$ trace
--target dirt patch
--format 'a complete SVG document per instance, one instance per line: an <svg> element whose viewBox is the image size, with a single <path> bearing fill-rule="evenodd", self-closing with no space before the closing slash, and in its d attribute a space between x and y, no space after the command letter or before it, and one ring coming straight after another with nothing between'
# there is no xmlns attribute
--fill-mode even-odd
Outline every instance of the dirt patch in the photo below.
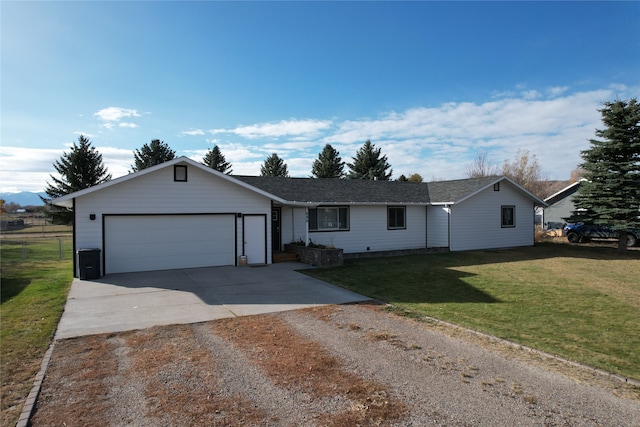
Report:
<svg viewBox="0 0 640 427"><path fill-rule="evenodd" d="M640 424L640 391L630 386L624 399L600 382L574 378L520 358L516 349L503 352L489 351L478 343L442 333L443 329L385 312L378 307L346 305L222 320L198 324L151 328L138 331L65 340L56 345L32 422L34 426L65 425L135 425L290 426L299 425L322 426L360 425L364 426L459 425L515 425L630 426Z"/></svg>

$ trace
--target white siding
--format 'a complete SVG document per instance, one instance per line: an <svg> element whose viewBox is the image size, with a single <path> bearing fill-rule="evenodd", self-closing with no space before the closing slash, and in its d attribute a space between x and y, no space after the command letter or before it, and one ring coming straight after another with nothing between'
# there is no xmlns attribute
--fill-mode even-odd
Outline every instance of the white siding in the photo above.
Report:
<svg viewBox="0 0 640 427"><path fill-rule="evenodd" d="M349 206L350 231L310 232L309 237L314 243L328 245L343 249L345 253L373 252L378 251L426 248L426 231L425 206L406 206L406 229L394 230L387 230L387 206L377 205L373 206ZM294 225L294 241L304 237L304 209L296 210ZM301 215L296 211L302 211Z"/></svg>
<svg viewBox="0 0 640 427"><path fill-rule="evenodd" d="M302 240L304 240L306 227L306 208L294 208L282 207L282 220L281 224L282 236L282 241L283 245Z"/></svg>
<svg viewBox="0 0 640 427"><path fill-rule="evenodd" d="M76 227L76 249L87 248L102 248L102 214L141 214L222 213L265 214L271 216L271 203L269 199L188 164L188 182L173 182L173 167L162 168L158 170L86 195L76 199L75 209ZM237 219L237 257L242 249L242 219ZM267 262L271 263L271 228L267 227ZM90 220L89 214L96 214L96 220Z"/></svg>
<svg viewBox="0 0 640 427"><path fill-rule="evenodd" d="M572 195L560 200L552 205L544 209L543 217L544 223L544 229L548 228L549 223L566 223L566 221L562 218L566 218L572 215L573 211L575 210L575 206L573 202L573 195Z"/></svg>
<svg viewBox="0 0 640 427"><path fill-rule="evenodd" d="M501 181L500 186L500 191L495 191L491 187L458 204L452 205L451 218L451 233L450 251L481 249L501 248L534 245L534 208L532 200L506 181ZM501 228L501 208L503 206L515 206L515 228Z"/></svg>
<svg viewBox="0 0 640 427"><path fill-rule="evenodd" d="M445 248L449 246L449 208L442 206L429 206L427 209L427 247L432 248Z"/></svg>

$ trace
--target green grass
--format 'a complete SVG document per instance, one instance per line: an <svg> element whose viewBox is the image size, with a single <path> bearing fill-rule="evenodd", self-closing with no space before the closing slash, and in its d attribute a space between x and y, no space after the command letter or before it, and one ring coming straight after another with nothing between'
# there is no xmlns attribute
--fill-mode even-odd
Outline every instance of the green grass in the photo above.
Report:
<svg viewBox="0 0 640 427"><path fill-rule="evenodd" d="M303 271L308 274L365 295L382 300L415 315L426 315L477 330L631 378L640 379L640 251L618 254L612 249L553 244L542 244L534 247L501 251L479 251L354 260L347 261L343 267Z"/></svg>
<svg viewBox="0 0 640 427"><path fill-rule="evenodd" d="M41 363L42 358L52 340L55 329L61 315L72 279L72 252L70 238L63 242L63 253L64 259L60 260L59 239L29 239L26 246L27 260L22 262L23 247L22 242L3 238L0 244L1 255L0 351L2 370L2 385L0 391L2 415L0 419L0 425L4 426L15 425L23 403L30 390Z"/></svg>

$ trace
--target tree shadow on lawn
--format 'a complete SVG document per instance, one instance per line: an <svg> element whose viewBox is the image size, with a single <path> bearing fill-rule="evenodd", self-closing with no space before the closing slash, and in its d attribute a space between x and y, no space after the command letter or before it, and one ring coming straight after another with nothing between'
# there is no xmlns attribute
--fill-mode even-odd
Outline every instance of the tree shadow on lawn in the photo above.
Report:
<svg viewBox="0 0 640 427"><path fill-rule="evenodd" d="M614 248L585 247L563 244L543 243L533 247L426 254L367 259L348 259L343 267L310 270L303 272L316 278L340 285L352 291L388 302L419 303L501 303L499 299L469 284L469 279L478 275L460 270L465 267L496 264L496 268L508 269L510 263L558 258L575 258L576 268L580 268L580 263L587 259L600 260L640 260L640 252L636 251L620 254ZM515 269L513 274L525 274Z"/></svg>
<svg viewBox="0 0 640 427"><path fill-rule="evenodd" d="M2 304L16 296L20 294L24 289L28 287L31 282L31 279L23 278L2 278L2 285L0 288L0 296L1 294L0 303Z"/></svg>

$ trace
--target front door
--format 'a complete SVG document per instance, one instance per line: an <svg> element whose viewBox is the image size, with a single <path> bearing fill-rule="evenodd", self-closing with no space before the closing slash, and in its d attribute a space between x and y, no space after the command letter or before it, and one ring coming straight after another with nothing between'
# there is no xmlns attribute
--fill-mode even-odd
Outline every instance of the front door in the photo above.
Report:
<svg viewBox="0 0 640 427"><path fill-rule="evenodd" d="M281 207L273 207L272 210L272 251L276 252L281 250Z"/></svg>

